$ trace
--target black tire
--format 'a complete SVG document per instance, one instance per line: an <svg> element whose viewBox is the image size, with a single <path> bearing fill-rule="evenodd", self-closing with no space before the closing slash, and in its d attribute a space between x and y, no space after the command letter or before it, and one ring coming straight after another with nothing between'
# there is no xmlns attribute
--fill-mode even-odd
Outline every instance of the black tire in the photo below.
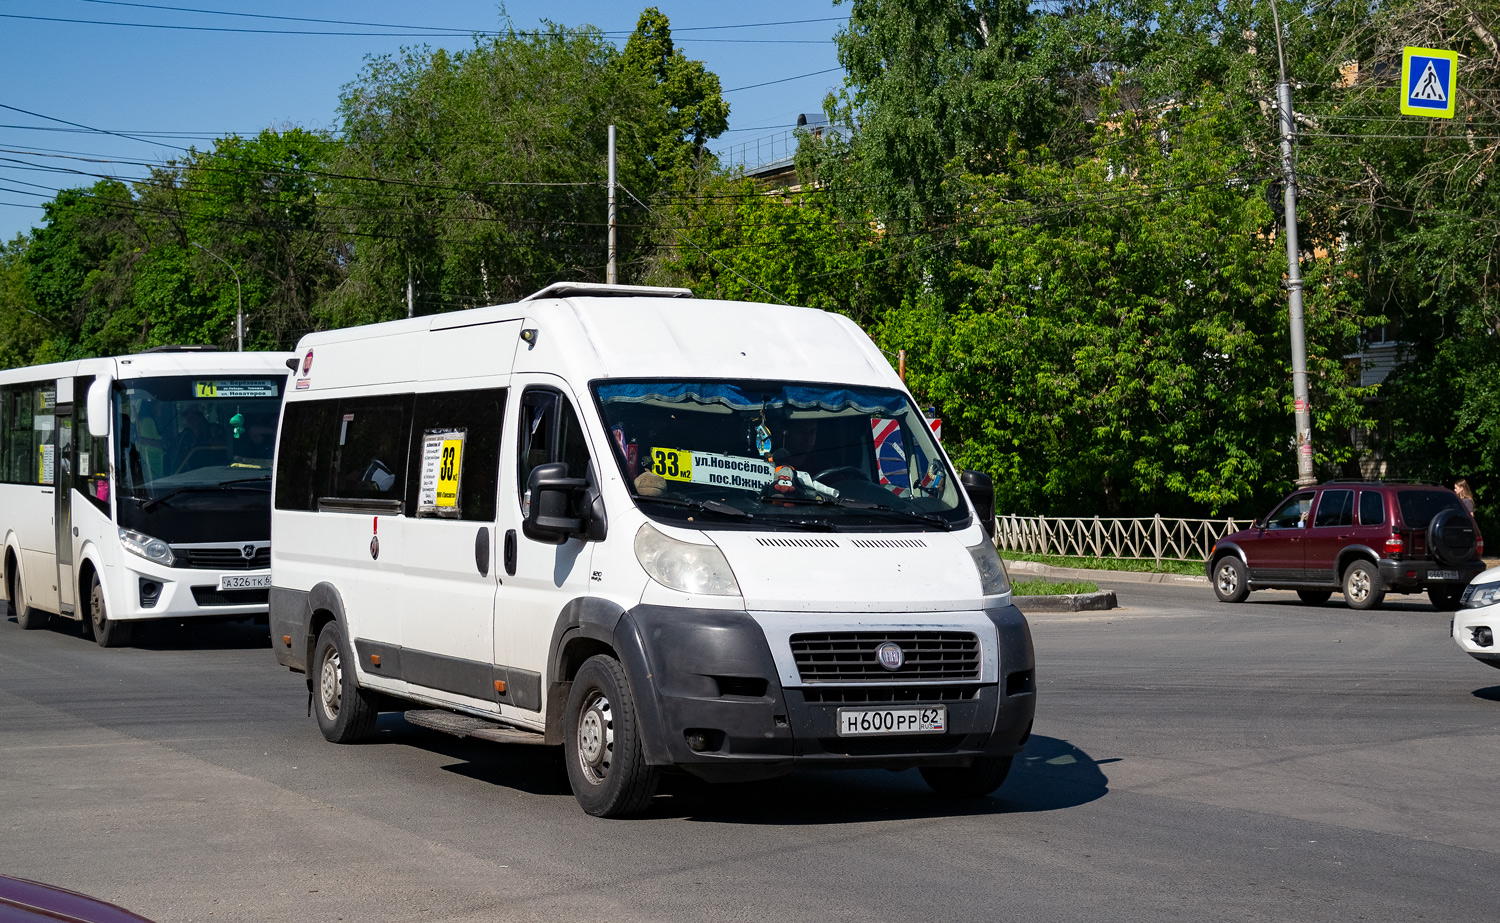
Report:
<svg viewBox="0 0 1500 923"><path fill-rule="evenodd" d="M122 646L129 643L133 634L134 624L127 622L121 622L109 619L99 578L97 572L91 575L89 598L89 610L86 621L85 634L91 627L94 640L102 647L108 648Z"/></svg>
<svg viewBox="0 0 1500 923"><path fill-rule="evenodd" d="M311 678L313 683L313 711L323 736L329 741L344 744L359 742L371 736L378 716L373 695L360 688L356 682L354 661L338 622L330 621L320 631L315 646Z"/></svg>
<svg viewBox="0 0 1500 923"><path fill-rule="evenodd" d="M564 745L568 777L575 797L586 813L600 817L626 817L642 813L650 803L658 784L658 770L646 764L641 738L641 727L625 673L618 661L606 655L594 655L581 666L572 683L566 710Z"/></svg>
<svg viewBox="0 0 1500 923"><path fill-rule="evenodd" d="M1215 594L1221 602L1236 603L1244 601L1249 592L1247 573L1244 563L1237 557L1231 554L1220 558L1214 565L1212 582Z"/></svg>
<svg viewBox="0 0 1500 923"><path fill-rule="evenodd" d="M1320 605L1327 602L1332 597L1332 591L1322 590L1298 590L1297 594L1302 601L1310 605Z"/></svg>
<svg viewBox="0 0 1500 923"><path fill-rule="evenodd" d="M1356 560L1346 569L1342 584L1344 597L1350 608L1358 610L1367 610L1375 608L1383 601L1386 591L1377 568L1374 563L1364 560Z"/></svg>
<svg viewBox="0 0 1500 923"><path fill-rule="evenodd" d="M1431 602L1438 611L1457 611L1460 607L1463 590L1459 588L1433 586L1428 588L1427 592Z"/></svg>
<svg viewBox="0 0 1500 923"><path fill-rule="evenodd" d="M925 782L940 796L950 798L973 798L988 795L1000 787L1008 776L1013 760L1012 756L999 757L978 757L970 767L922 767L920 772Z"/></svg>
<svg viewBox="0 0 1500 923"><path fill-rule="evenodd" d="M50 614L31 607L27 599L23 584L20 565L17 560L14 577L13 584L14 595L11 602L11 607L16 616L18 626L24 630L36 630L44 628L50 623Z"/></svg>
<svg viewBox="0 0 1500 923"><path fill-rule="evenodd" d="M1427 547L1431 555L1440 563L1448 565L1461 565L1478 559L1477 548L1477 536L1473 523L1467 514L1451 508L1439 511L1430 521L1427 532Z"/></svg>

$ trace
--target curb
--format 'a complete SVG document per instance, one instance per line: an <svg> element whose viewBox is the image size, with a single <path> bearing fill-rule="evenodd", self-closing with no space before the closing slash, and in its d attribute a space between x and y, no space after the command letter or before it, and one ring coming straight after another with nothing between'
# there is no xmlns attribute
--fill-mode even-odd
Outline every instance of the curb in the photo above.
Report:
<svg viewBox="0 0 1500 923"><path fill-rule="evenodd" d="M1092 593L1013 597L1012 602L1023 614L1033 612L1058 612L1113 609L1118 605L1115 592L1111 590L1100 590Z"/></svg>
<svg viewBox="0 0 1500 923"><path fill-rule="evenodd" d="M1009 573L1054 578L1061 580L1074 580L1087 579L1097 584L1106 583L1138 583L1201 586L1210 585L1206 575L1192 575L1089 569L1064 568L1030 561L1007 561L1004 565Z"/></svg>

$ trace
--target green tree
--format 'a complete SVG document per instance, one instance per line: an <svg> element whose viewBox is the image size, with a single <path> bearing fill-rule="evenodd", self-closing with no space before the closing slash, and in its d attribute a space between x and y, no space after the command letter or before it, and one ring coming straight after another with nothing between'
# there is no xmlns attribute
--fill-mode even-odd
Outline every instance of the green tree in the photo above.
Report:
<svg viewBox="0 0 1500 923"><path fill-rule="evenodd" d="M707 156L706 143L724 132L728 126L729 104L722 98L719 77L707 69L702 61L688 59L681 50L674 47L668 18L654 6L642 11L635 30L627 41L620 59L620 70L644 80L652 87L657 98L655 124L649 127L643 140L650 146L652 163L658 172L666 176L682 176ZM650 134L657 136L651 144Z"/></svg>

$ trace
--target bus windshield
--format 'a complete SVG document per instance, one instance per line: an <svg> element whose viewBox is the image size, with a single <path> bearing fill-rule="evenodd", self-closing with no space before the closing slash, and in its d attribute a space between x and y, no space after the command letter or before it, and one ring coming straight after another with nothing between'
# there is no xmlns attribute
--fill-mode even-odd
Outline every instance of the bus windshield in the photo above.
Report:
<svg viewBox="0 0 1500 923"><path fill-rule="evenodd" d="M231 512L265 509L268 517L268 498L277 419L284 381L274 378L196 376L130 379L117 384L114 399L118 435L114 468L119 491L122 525L138 517L131 513L169 507L181 511Z"/></svg>
<svg viewBox="0 0 1500 923"><path fill-rule="evenodd" d="M959 488L925 423L902 392L886 389L791 382L721 381L611 381L595 384L595 393L615 457L639 506L655 519L738 528L818 528L828 530L950 530L967 522L968 516Z"/></svg>

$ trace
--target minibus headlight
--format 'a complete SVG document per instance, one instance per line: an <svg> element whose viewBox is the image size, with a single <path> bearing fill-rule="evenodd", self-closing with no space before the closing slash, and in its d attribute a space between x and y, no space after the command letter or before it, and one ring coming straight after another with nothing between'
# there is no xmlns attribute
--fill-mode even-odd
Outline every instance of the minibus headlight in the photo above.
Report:
<svg viewBox="0 0 1500 923"><path fill-rule="evenodd" d="M686 593L723 596L738 596L741 592L736 579L726 559L718 547L684 542L668 537L648 523L641 527L634 540L634 551L639 562L653 580L669 588Z"/></svg>
<svg viewBox="0 0 1500 923"><path fill-rule="evenodd" d="M118 534L123 547L132 553L164 566L172 566L176 560L170 548L164 541L130 529L120 528Z"/></svg>
<svg viewBox="0 0 1500 923"><path fill-rule="evenodd" d="M981 582L982 594L986 596L995 596L1008 593L1011 589L1003 563L987 537L967 549L972 558Z"/></svg>

